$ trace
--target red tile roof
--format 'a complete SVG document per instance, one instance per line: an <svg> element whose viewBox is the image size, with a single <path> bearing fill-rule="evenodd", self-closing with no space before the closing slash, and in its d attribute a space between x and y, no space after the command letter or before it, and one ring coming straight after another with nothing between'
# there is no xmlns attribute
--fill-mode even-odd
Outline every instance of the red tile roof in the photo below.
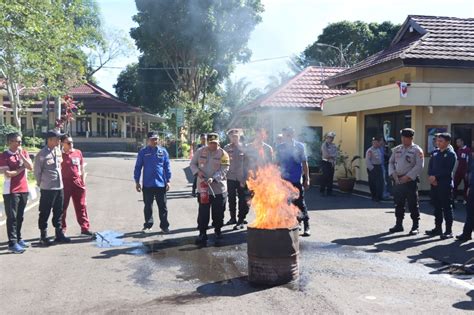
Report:
<svg viewBox="0 0 474 315"><path fill-rule="evenodd" d="M331 67L320 67L310 66L284 84L273 91L261 97L244 108L242 111L245 112L257 109L274 108L292 108L320 110L321 100L337 96L353 93L355 90L347 89L332 89L320 82L342 71L347 68Z"/></svg>
<svg viewBox="0 0 474 315"><path fill-rule="evenodd" d="M464 18L410 15L404 23L388 48L375 54L346 70L325 81L331 86L342 84L364 77L395 68L410 65L434 65L441 64L454 67L474 67L474 18Z"/></svg>

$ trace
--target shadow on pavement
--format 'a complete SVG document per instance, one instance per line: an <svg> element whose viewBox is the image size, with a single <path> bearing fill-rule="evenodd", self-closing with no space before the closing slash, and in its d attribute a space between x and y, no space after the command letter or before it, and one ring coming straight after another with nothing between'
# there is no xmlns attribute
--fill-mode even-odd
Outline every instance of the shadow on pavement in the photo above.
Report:
<svg viewBox="0 0 474 315"><path fill-rule="evenodd" d="M464 301L453 304L453 307L457 309L466 310L474 310L474 290L471 290L466 294L469 298L470 296L470 301Z"/></svg>

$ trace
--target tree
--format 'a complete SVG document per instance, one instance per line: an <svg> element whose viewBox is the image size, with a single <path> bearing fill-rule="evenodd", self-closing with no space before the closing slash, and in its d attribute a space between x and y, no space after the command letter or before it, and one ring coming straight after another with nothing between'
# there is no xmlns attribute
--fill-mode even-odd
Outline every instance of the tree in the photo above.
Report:
<svg viewBox="0 0 474 315"><path fill-rule="evenodd" d="M91 0L52 0L48 1L36 0L1 1L0 4L0 67L0 74L4 78L10 102L12 107L15 126L20 127L20 113L23 108L20 98L21 89L35 88L35 94L42 96L50 94L58 97L65 94L71 85L75 84L85 72L85 65L81 48L90 45L99 39L98 27L100 23L97 13L97 4Z"/></svg>
<svg viewBox="0 0 474 315"><path fill-rule="evenodd" d="M138 48L143 54L144 60L151 64L162 64L176 91L184 91L194 103L203 100L203 108L205 103L205 93L211 90L231 72L236 61L244 62L249 60L251 53L247 46L250 33L261 20L260 14L264 11L260 0L176 0L172 1L162 0L136 0L138 12L132 19L138 23L138 27L131 29L131 35Z"/></svg>
<svg viewBox="0 0 474 315"><path fill-rule="evenodd" d="M269 82L265 87L265 91L268 93L281 86L290 80L294 75L287 72L282 72L282 71L275 75L271 75L269 78Z"/></svg>
<svg viewBox="0 0 474 315"><path fill-rule="evenodd" d="M119 57L128 57L132 54L133 44L129 38L121 31L112 29L108 29L103 32L103 38L87 51L87 67L86 80L92 80L94 74L115 59Z"/></svg>
<svg viewBox="0 0 474 315"><path fill-rule="evenodd" d="M309 65L342 66L351 66L363 60L373 54L388 47L391 41L400 28L400 25L395 25L390 22L376 23L372 23L368 24L361 21L343 21L332 23L325 27L315 42L307 47L300 55L296 57L296 63L305 67Z"/></svg>
<svg viewBox="0 0 474 315"><path fill-rule="evenodd" d="M213 130L222 131L226 130L232 122L237 116L238 111L243 107L253 101L263 93L257 88L250 89L250 82L245 78L241 78L235 82L230 79L225 80L222 91L219 93L221 96L221 109L213 115Z"/></svg>
<svg viewBox="0 0 474 315"><path fill-rule="evenodd" d="M141 56L138 63L128 65L127 68L120 73L114 86L118 98L128 103L150 112L163 114L168 106L173 102L170 99L170 92L174 91L174 86L165 70L162 70L163 64L153 65L146 64Z"/></svg>

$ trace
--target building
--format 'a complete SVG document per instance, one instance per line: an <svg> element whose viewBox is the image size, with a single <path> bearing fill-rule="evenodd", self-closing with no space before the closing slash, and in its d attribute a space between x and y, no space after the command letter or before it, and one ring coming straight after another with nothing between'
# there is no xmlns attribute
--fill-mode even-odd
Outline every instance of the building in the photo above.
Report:
<svg viewBox="0 0 474 315"><path fill-rule="evenodd" d="M388 48L373 55L349 69L345 70L326 80L325 83L332 88L355 88L358 92L348 95L340 96L327 100L323 110L326 117L349 116L357 118L357 132L356 145L358 155L364 155L373 136L393 137L399 142L399 130L409 126L416 129L415 142L424 149L426 159L433 148L432 141L434 132L449 131L455 137L462 137L468 145L474 145L474 18L439 17L433 16L409 16L406 20ZM421 179L421 188L425 190L429 189L425 167L425 173ZM367 172L359 172L359 180L367 181ZM365 161L361 160L361 169L365 171ZM406 90L399 87L406 84Z"/></svg>
<svg viewBox="0 0 474 315"><path fill-rule="evenodd" d="M166 120L156 115L145 112L141 109L124 102L94 83L88 82L70 90L69 95L73 97L75 104L79 105L81 114L75 116L68 130L75 139L75 145L83 150L92 151L128 150L135 151L142 141L146 133L152 129L152 125ZM26 135L40 136L46 129L54 127L55 122L54 103L51 99L46 109L47 127L42 124L43 118L43 101L35 101L30 105L26 106L25 111L21 118L22 132ZM12 124L12 112L8 98L4 95L3 100L4 107L4 123Z"/></svg>
<svg viewBox="0 0 474 315"><path fill-rule="evenodd" d="M240 113L245 116L256 117L256 125L265 127L269 130L271 142L276 143L276 137L284 127L291 126L295 128L297 136L300 140L306 143L310 167L318 167L320 162L320 149L324 134L330 131L336 131L336 143L341 143L345 151L352 156L356 151L355 141L356 123L356 118L351 116L343 117L322 116L322 107L331 106L327 104L327 98L354 93L354 89L333 89L320 82L342 71L347 68L325 67L318 67L310 66L281 86L246 106Z"/></svg>

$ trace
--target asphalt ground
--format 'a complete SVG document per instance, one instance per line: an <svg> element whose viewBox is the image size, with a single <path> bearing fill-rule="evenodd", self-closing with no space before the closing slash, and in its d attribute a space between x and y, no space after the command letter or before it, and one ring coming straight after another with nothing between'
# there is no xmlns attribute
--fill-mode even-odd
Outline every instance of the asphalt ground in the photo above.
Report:
<svg viewBox="0 0 474 315"><path fill-rule="evenodd" d="M96 155L88 157L88 205L92 229L103 235L94 241L81 236L71 206L68 212L68 235L73 238L72 244L38 248L37 207L27 212L23 229L24 237L33 244L23 255L8 254L5 226L0 226L0 314L73 313L193 313L285 313L352 314L356 313L455 314L474 310L474 278L466 275L454 276L443 271L443 267L453 263L462 264L474 255L474 242L459 244L453 241L427 237L423 235L409 236L405 233L387 234L388 228L394 225L393 205L389 203L375 203L363 197L338 193L333 197L320 198L316 188L310 188L306 197L311 219L312 237L300 238L300 278L297 283L272 288L251 286L247 280L246 231L232 231L232 227L225 227L223 241L216 242L210 230L209 247L201 248L195 246L197 207L196 200L190 195L191 183L186 161L172 161L173 178L171 190L168 195L169 218L171 234L162 235L156 223L152 234L142 234L143 208L141 194L134 191L133 175L134 155L116 154L112 156ZM422 206L421 230L432 229L434 222L430 206L426 201ZM462 231L463 210L458 206L454 228L455 233ZM407 215L405 230L411 226ZM156 205L154 218L158 219Z"/></svg>

